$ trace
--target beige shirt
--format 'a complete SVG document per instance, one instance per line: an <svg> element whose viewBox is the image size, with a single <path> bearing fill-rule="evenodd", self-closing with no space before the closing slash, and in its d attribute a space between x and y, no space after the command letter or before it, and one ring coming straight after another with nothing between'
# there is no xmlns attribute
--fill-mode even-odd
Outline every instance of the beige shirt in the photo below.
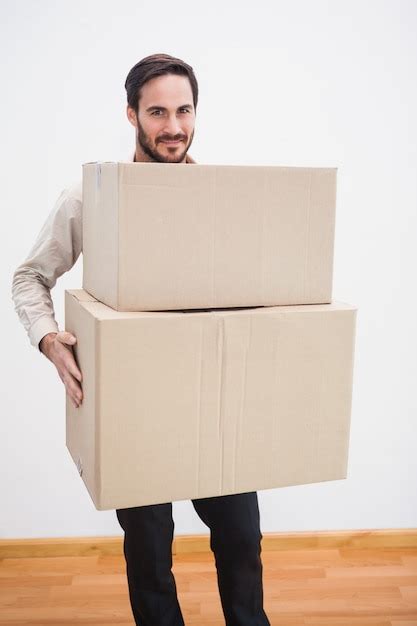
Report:
<svg viewBox="0 0 417 626"><path fill-rule="evenodd" d="M34 244L25 260L18 266L13 275L12 286L12 297L17 314L26 331L33 346L38 348L41 340L45 335L51 332L58 332L58 326L55 317L55 313L50 291L55 285L58 278L73 267L82 251L82 180L62 191L44 224ZM196 163L188 154L186 158L186 163ZM134 162L135 154L128 159Z"/></svg>

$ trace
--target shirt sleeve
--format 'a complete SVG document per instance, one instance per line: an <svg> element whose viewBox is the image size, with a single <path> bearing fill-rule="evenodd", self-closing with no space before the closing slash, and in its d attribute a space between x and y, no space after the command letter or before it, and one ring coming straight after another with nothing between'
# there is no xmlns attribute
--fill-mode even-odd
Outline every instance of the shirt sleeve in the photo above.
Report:
<svg viewBox="0 0 417 626"><path fill-rule="evenodd" d="M12 297L17 314L26 331L33 346L39 348L39 343L44 336L51 332L58 332L58 325L55 318L55 313L50 291L55 285L58 277L71 269L77 260L82 250L82 207L81 184L63 190L45 222L33 246L25 260L18 266L13 275L12 284Z"/></svg>

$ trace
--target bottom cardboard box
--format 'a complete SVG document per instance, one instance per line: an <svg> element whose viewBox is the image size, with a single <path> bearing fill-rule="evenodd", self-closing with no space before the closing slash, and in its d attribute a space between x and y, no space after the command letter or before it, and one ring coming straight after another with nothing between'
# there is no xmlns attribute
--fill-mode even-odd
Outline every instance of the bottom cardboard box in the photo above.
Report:
<svg viewBox="0 0 417 626"><path fill-rule="evenodd" d="M162 312L119 312L103 304L83 289L65 291L65 328L76 336L75 357L83 375L84 400L78 410L66 399L66 444L96 508L104 510L239 493L347 478L356 315L356 307L344 303Z"/></svg>

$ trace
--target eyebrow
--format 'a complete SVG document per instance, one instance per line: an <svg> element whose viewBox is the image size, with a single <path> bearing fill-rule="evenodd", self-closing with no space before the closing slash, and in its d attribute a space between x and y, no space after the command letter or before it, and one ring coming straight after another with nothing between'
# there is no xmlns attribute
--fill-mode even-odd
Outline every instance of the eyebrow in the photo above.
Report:
<svg viewBox="0 0 417 626"><path fill-rule="evenodd" d="M154 110L160 110L164 111L168 110L164 107L160 106L151 106L146 109L146 112L150 112ZM192 105L190 104L184 104L180 106L179 106L177 110L183 108L192 108Z"/></svg>

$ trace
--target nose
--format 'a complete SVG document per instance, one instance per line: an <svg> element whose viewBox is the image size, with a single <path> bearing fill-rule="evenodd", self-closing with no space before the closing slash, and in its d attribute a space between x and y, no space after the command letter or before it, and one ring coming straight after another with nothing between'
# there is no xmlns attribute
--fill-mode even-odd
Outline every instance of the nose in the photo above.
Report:
<svg viewBox="0 0 417 626"><path fill-rule="evenodd" d="M168 134L173 135L182 134L181 127L179 122L175 114L167 118L167 122L163 130Z"/></svg>

